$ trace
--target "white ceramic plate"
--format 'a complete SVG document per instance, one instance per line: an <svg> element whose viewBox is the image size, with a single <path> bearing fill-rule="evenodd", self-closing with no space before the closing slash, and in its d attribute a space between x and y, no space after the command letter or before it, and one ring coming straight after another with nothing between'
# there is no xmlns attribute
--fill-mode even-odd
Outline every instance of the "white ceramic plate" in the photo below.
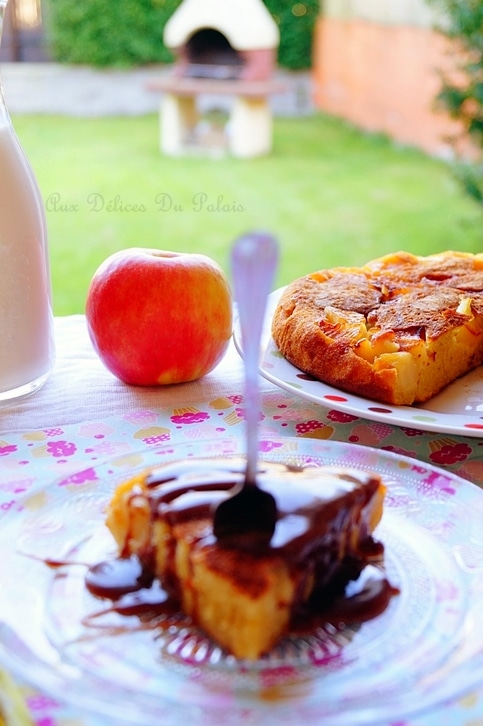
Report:
<svg viewBox="0 0 483 726"><path fill-rule="evenodd" d="M274 310L282 291L280 288L269 296L265 321L260 372L263 376L276 385L294 394L323 406L371 420L409 427L415 429L475 437L483 437L483 365L449 386L441 393L422 405L412 407L387 405L347 393L318 381L302 372L287 361L281 354L270 335L270 325ZM240 354L242 350L239 326L236 322L234 337L235 344Z"/></svg>
<svg viewBox="0 0 483 726"><path fill-rule="evenodd" d="M174 459L197 456L212 457L243 454L243 445L233 439L165 446L104 462L65 480L55 482L25 500L21 509L0 515L0 583L0 663L46 693L69 702L82 712L119 724L217 726L239 724L293 725L303 723L322 723L326 726L362 726L384 720L395 721L462 694L483 680L483 632L480 626L483 603L483 492L470 483L415 460L351 444L287 437L259 442L263 458L295 463L328 464L380 472L389 487L384 515L376 535L385 543L388 577L401 590L382 615L358 627L321 628L307 638L287 637L274 652L254 665L236 662L194 629L178 620L168 627L140 629L138 618L100 619L94 627L83 624L84 618L104 607L84 588L85 563L100 561L113 551L113 543L104 524L104 510L116 485L137 469ZM51 569L44 560L75 560L81 564Z"/></svg>

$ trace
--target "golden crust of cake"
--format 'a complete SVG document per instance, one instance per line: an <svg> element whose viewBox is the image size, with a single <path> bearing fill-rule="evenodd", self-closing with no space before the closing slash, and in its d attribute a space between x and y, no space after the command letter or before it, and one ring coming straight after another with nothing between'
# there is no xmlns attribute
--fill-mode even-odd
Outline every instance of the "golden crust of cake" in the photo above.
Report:
<svg viewBox="0 0 483 726"><path fill-rule="evenodd" d="M186 496L211 494L217 502L218 492L204 488L197 490L200 481L205 484L211 479L220 483L220 465L229 471L230 487L224 490L224 497L229 496L233 486L232 475L239 481L243 478L244 460L218 460L215 471L209 470L198 479L195 473L183 475L182 468L159 468L161 483L153 485L153 472L146 472L118 486L109 505L106 522L116 541L121 557L137 556L145 568L156 576L164 587L180 604L182 610L221 646L239 658L253 660L270 650L282 635L289 629L295 606L307 602L317 584L329 585L332 572L339 572L349 561L361 570L371 559L381 559L382 547L371 538L382 514L385 489L379 477L362 473L325 468L290 471L285 465L263 464L260 476L263 485L278 495L278 523L271 545L259 551L220 545L212 534L212 508L195 504L191 510L177 505ZM328 561L321 565L321 550ZM297 478L301 487L299 496Z"/></svg>
<svg viewBox="0 0 483 726"><path fill-rule="evenodd" d="M341 267L318 271L292 282L283 291L272 320L273 339L284 357L299 369L332 386L378 401L396 405L410 405L426 401L449 384L483 362L483 255L448 251L441 254L423 257L401 252L385 256L360 267Z"/></svg>

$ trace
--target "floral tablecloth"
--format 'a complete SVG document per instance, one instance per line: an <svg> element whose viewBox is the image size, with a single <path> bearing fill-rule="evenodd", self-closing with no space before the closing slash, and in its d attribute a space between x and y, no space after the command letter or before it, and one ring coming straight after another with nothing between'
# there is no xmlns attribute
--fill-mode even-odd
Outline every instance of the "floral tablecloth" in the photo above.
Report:
<svg viewBox="0 0 483 726"><path fill-rule="evenodd" d="M163 389L132 389L115 380L101 365L90 345L82 315L56 319L58 358L56 368L44 389L24 401L0 409L0 509L13 515L22 498L58 479L79 482L89 477L92 467L103 460L149 448L164 442L171 443L217 438L221 436L242 437L244 433L243 368L233 347L215 371L200 382ZM336 440L374 447L417 458L448 470L483 487L483 439L435 434L366 420L305 401L263 380L262 385L263 416L260 433L265 436L289 436ZM483 687L481 692L472 692L457 701L408 721L394 722L391 726L476 726L483 723ZM105 726L100 722L86 722L59 698L54 700L22 682L20 687L35 726Z"/></svg>

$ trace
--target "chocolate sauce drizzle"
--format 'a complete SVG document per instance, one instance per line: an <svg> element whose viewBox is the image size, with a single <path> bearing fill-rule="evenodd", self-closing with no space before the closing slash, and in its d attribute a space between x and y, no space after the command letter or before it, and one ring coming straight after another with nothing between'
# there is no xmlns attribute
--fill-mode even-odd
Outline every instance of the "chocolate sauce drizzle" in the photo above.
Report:
<svg viewBox="0 0 483 726"><path fill-rule="evenodd" d="M124 616L137 616L142 621L152 618L156 627L158 617L179 615L182 621L178 599L167 592L155 577L150 579L136 556L128 558L118 558L97 564L89 569L86 576L86 586L90 593L98 598L109 601L109 606L101 611L92 613L86 620L86 624L93 625L95 620L109 612L114 612ZM361 623L376 617L384 612L392 598L400 591L389 582L382 568L368 565L361 572L358 578L352 581L350 589L346 587L339 595L326 590L313 597L294 614L291 629L293 633L307 633L326 623L347 624Z"/></svg>
<svg viewBox="0 0 483 726"><path fill-rule="evenodd" d="M301 567L316 581L316 587L307 603L301 594L294 608L292 631L307 632L322 623L355 623L371 619L382 613L398 590L388 582L382 566L384 547L371 536L369 527L371 502L379 484L378 478L357 471L323 470L323 495L321 491L321 472L315 468L288 467L280 464L261 464L256 483L276 498L278 514L276 529L271 541L261 554L272 553L281 554L291 567ZM201 519L207 523L198 537L203 546L217 543L210 526L214 509L219 502L232 495L242 485L245 468L244 460L216 459L175 462L153 471L146 479L152 518L166 519L170 526ZM153 577L150 557L122 556L89 567L85 580L87 589L95 596L109 602L109 609L122 615L136 615L143 620L179 612L179 601L176 591ZM352 536L354 529L359 533L344 559L339 557L341 539ZM230 543L230 547L245 549L246 543L242 539Z"/></svg>

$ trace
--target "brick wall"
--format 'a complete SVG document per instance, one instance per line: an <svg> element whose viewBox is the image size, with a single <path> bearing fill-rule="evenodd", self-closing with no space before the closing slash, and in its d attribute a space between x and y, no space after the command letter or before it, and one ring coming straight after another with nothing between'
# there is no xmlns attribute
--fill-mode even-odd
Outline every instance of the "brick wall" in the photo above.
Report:
<svg viewBox="0 0 483 726"><path fill-rule="evenodd" d="M448 157L453 152L447 138L460 129L444 112L435 110L434 99L440 87L439 69L453 67L454 58L447 40L433 29L437 17L424 0L324 0L317 24L314 43L314 75L315 103L318 108L346 119L367 130L386 133L397 141L418 147L433 155Z"/></svg>

